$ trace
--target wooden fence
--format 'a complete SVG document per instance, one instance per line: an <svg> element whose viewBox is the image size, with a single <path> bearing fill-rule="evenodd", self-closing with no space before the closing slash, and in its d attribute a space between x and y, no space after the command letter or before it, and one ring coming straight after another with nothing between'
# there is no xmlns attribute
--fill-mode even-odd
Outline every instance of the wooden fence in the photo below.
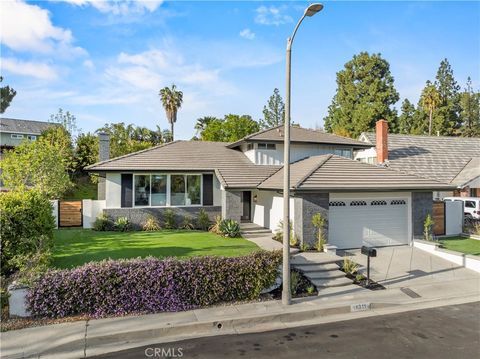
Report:
<svg viewBox="0 0 480 359"><path fill-rule="evenodd" d="M441 201L439 202L434 202L433 205L433 211L432 218L434 222L433 230L433 234L436 235L444 235L445 233L445 202Z"/></svg>

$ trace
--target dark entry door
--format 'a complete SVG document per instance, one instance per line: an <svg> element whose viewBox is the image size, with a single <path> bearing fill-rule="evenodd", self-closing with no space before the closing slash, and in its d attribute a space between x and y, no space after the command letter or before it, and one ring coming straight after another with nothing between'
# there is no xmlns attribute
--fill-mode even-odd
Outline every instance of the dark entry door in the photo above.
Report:
<svg viewBox="0 0 480 359"><path fill-rule="evenodd" d="M121 174L121 207L132 207L133 197L132 191L133 181L133 175L131 174Z"/></svg>
<svg viewBox="0 0 480 359"><path fill-rule="evenodd" d="M243 191L242 196L242 202L243 210L241 218L242 221L250 221L251 219L251 191Z"/></svg>

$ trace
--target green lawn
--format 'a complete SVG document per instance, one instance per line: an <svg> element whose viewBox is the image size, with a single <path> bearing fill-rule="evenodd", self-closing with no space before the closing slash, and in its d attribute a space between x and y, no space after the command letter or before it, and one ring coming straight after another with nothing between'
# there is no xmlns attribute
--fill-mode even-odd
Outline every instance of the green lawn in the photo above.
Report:
<svg viewBox="0 0 480 359"><path fill-rule="evenodd" d="M181 257L203 256L207 255L220 256L238 256L248 254L260 248L255 244L242 238L224 238L208 232L172 230L164 230L157 232L99 232L82 229L61 229L55 231L54 237L55 241L54 254L54 266L58 268L71 268L87 262L110 258L115 259L153 256L158 257L166 257L170 256Z"/></svg>
<svg viewBox="0 0 480 359"><path fill-rule="evenodd" d="M447 239L443 239L439 241L443 247L450 250L468 254L476 255L480 255L480 241L478 240L461 237L454 237Z"/></svg>

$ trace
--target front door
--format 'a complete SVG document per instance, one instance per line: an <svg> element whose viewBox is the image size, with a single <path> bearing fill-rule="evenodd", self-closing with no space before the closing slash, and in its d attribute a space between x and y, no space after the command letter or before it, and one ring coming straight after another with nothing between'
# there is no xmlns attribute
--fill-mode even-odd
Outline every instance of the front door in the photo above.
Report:
<svg viewBox="0 0 480 359"><path fill-rule="evenodd" d="M243 191L242 194L242 204L243 210L241 218L242 221L250 221L251 219L251 214L250 216L251 210L251 191Z"/></svg>

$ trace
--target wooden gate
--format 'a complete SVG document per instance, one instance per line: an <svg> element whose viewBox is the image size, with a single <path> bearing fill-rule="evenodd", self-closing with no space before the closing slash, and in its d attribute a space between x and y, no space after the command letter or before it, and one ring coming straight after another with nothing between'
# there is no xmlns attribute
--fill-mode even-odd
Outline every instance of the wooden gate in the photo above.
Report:
<svg viewBox="0 0 480 359"><path fill-rule="evenodd" d="M444 235L445 233L445 202L441 201L437 202L433 202L433 211L432 218L434 222L433 230L433 234L436 235Z"/></svg>
<svg viewBox="0 0 480 359"><path fill-rule="evenodd" d="M82 201L59 201L58 214L59 223L59 227L82 227L83 225L82 205Z"/></svg>

